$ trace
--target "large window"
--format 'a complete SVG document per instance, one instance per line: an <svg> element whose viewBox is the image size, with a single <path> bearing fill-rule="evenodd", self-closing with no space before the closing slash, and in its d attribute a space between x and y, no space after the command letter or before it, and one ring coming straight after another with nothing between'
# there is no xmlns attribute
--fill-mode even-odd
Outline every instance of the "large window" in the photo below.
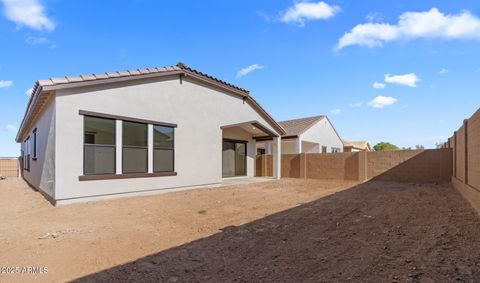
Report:
<svg viewBox="0 0 480 283"><path fill-rule="evenodd" d="M115 174L115 120L109 119L86 116L84 116L84 175Z"/></svg>
<svg viewBox="0 0 480 283"><path fill-rule="evenodd" d="M174 128L165 126L153 125L153 147L154 151L153 156L153 167L154 172L174 172Z"/></svg>
<svg viewBox="0 0 480 283"><path fill-rule="evenodd" d="M123 121L123 149L122 153L123 167L123 173L146 173L148 170L148 129L147 124L132 122Z"/></svg>
<svg viewBox="0 0 480 283"><path fill-rule="evenodd" d="M174 132L177 125L136 118L79 110L79 114L84 117L84 175L79 177L80 181L127 178L158 176L175 176ZM28 156L30 147L25 140L25 146L23 147L25 164Z"/></svg>

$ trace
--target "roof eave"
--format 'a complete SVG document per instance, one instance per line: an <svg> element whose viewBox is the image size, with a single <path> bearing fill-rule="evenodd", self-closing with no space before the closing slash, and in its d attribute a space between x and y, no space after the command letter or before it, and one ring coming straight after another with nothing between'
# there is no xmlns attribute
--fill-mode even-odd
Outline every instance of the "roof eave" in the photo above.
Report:
<svg viewBox="0 0 480 283"><path fill-rule="evenodd" d="M248 90L232 86L221 81L211 78L205 74L199 73L188 68L182 70L172 70L152 73L131 75L130 76L110 77L99 79L94 79L75 82L67 81L64 83L58 83L56 84L50 80L35 83L34 89L29 102L23 119L16 137L16 142L21 142L24 134L26 124L30 118L32 110L36 106L38 99L43 92L53 91L90 86L104 84L144 79L179 75L180 79L189 78L199 81L208 85L216 87L239 96L250 101L257 110L266 117L273 128L277 131L280 136L286 134L285 130L281 127L276 120L271 117L268 113L250 94Z"/></svg>
<svg viewBox="0 0 480 283"><path fill-rule="evenodd" d="M64 83L60 84L48 85L43 86L43 90L46 91L75 88L105 84L114 83L152 78L173 76L177 75L184 74L184 72L175 70L173 71L167 71L155 73L144 74L129 76L117 77L101 79L89 80L77 82L72 82Z"/></svg>
<svg viewBox="0 0 480 283"><path fill-rule="evenodd" d="M25 123L31 114L32 109L36 104L36 100L37 102L38 98L43 91L43 89L39 82L37 81L34 86L32 91L28 105L23 118L16 136L15 141L18 143L22 142L22 135L24 130L25 124Z"/></svg>

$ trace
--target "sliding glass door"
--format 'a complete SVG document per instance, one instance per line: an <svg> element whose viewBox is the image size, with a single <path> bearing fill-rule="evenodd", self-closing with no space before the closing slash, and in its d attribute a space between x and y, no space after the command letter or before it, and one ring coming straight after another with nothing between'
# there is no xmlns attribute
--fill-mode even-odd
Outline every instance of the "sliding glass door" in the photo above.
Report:
<svg viewBox="0 0 480 283"><path fill-rule="evenodd" d="M246 165L247 146L246 142L240 141L227 140L223 140L223 144L222 161L223 165L222 172L223 177L247 176Z"/></svg>

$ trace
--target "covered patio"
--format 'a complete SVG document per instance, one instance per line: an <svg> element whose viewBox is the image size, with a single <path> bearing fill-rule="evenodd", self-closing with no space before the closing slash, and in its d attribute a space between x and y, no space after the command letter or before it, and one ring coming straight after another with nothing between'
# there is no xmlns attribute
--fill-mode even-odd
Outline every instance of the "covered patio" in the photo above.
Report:
<svg viewBox="0 0 480 283"><path fill-rule="evenodd" d="M251 178L255 176L257 148L256 143L258 139L267 139L271 140L271 153L273 156L273 178L279 179L281 174L281 138L275 133L257 121L250 121L231 125L222 126L222 178Z"/></svg>

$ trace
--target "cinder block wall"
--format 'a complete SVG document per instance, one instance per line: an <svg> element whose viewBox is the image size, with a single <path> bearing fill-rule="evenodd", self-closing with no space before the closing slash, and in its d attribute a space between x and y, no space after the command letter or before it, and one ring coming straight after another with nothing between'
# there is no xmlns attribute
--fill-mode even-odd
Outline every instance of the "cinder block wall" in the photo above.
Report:
<svg viewBox="0 0 480 283"><path fill-rule="evenodd" d="M18 177L19 175L19 164L18 159L10 158L0 158L0 176L7 177Z"/></svg>
<svg viewBox="0 0 480 283"><path fill-rule="evenodd" d="M285 154L287 155L282 155L281 170L281 175L283 176L287 176L290 178L300 178L300 164L301 158L300 160L300 155L294 154Z"/></svg>
<svg viewBox="0 0 480 283"><path fill-rule="evenodd" d="M256 157L255 168L255 176L260 177L264 176L263 169L263 164L265 156L266 155L259 155Z"/></svg>
<svg viewBox="0 0 480 283"><path fill-rule="evenodd" d="M273 156L271 155L260 155L256 157L255 168L255 176L260 177L271 176L269 177L273 176Z"/></svg>
<svg viewBox="0 0 480 283"><path fill-rule="evenodd" d="M465 131L465 127L463 126L457 131L456 138L457 142L457 146L455 147L456 157L456 178L463 182L465 181Z"/></svg>
<svg viewBox="0 0 480 283"><path fill-rule="evenodd" d="M468 131L467 135L468 139L467 147L468 157L467 163L469 172L468 173L468 184L480 190L480 112L477 113L468 120Z"/></svg>
<svg viewBox="0 0 480 283"><path fill-rule="evenodd" d="M414 182L450 182L452 173L452 149L439 149L437 150L409 150L381 152L367 152L367 175L368 179L387 181Z"/></svg>
<svg viewBox="0 0 480 283"><path fill-rule="evenodd" d="M454 186L472 205L480 214L480 110L476 110L478 111L468 119L464 121L462 126L457 130L445 145L453 150L453 173L452 182Z"/></svg>
<svg viewBox="0 0 480 283"><path fill-rule="evenodd" d="M310 179L351 180L358 180L359 178L358 171L359 173L358 153L343 153L321 154L316 153L314 154L305 154L305 177Z"/></svg>
<svg viewBox="0 0 480 283"><path fill-rule="evenodd" d="M387 151L371 152L367 152L367 178L371 179L385 172L417 155L423 151L411 150L407 151Z"/></svg>
<svg viewBox="0 0 480 283"><path fill-rule="evenodd" d="M289 178L301 178L331 180L344 180L365 181L371 179L389 181L394 181L407 182L411 181L424 182L447 182L451 180L452 172L452 149L440 149L438 150L423 150L415 151L409 150L401 151L342 153L337 153L319 154L321 153L290 155L282 155L282 177ZM258 157L257 166L265 166L267 167L257 168L257 172L262 172L256 176L271 176L272 161L270 156L266 156Z"/></svg>

